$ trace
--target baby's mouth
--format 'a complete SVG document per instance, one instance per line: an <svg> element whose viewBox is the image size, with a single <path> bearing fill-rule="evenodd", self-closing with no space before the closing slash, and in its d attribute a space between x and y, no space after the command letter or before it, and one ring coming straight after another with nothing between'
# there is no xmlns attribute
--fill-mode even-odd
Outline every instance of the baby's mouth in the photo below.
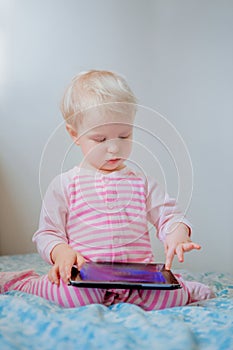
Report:
<svg viewBox="0 0 233 350"><path fill-rule="evenodd" d="M112 163L114 163L120 160L120 158L115 158L107 160L107 162Z"/></svg>

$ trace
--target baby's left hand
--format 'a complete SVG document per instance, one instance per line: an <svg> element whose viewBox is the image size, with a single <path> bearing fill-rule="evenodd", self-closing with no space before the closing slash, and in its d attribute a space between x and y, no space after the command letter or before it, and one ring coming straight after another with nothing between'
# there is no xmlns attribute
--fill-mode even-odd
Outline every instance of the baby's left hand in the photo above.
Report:
<svg viewBox="0 0 233 350"><path fill-rule="evenodd" d="M195 249L199 250L201 247L200 245L195 243L191 241L189 234L189 229L185 224L181 223L175 223L171 228L172 232L166 236L166 238L164 244L166 257L165 268L167 269L171 269L172 263L175 255L177 255L179 262L183 262L184 260L184 253L192 250Z"/></svg>

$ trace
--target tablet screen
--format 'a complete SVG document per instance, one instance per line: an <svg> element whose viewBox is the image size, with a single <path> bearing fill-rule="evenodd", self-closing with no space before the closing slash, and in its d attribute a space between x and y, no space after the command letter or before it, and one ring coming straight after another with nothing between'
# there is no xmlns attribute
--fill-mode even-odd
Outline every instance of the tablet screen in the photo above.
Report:
<svg viewBox="0 0 233 350"><path fill-rule="evenodd" d="M113 264L109 263L85 263L80 271L80 276L83 281L91 280L96 281L104 281L115 282L119 281L138 282L154 282L165 283L166 280L160 270L161 266L156 266L156 268L153 266L141 264L131 264L117 263Z"/></svg>
<svg viewBox="0 0 233 350"><path fill-rule="evenodd" d="M72 268L72 276L71 274L70 284L77 287L102 288L108 289L112 288L149 289L171 289L182 288L170 270L165 270L164 264L121 263L97 262L99 263L87 262L82 267L80 271L75 267Z"/></svg>

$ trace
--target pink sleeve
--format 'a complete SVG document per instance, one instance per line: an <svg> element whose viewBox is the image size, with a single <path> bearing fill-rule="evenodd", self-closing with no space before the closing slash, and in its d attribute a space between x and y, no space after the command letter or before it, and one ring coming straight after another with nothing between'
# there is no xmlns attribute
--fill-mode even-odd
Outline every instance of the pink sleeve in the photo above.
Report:
<svg viewBox="0 0 233 350"><path fill-rule="evenodd" d="M52 250L57 244L62 243L69 243L66 234L66 221L68 210L68 197L66 187L62 175L55 178L50 185L46 193L43 201L38 229L33 236L33 242L35 242L37 246L37 249L42 258L49 263L52 264L50 254Z"/></svg>
<svg viewBox="0 0 233 350"><path fill-rule="evenodd" d="M147 217L148 221L154 225L157 231L157 235L160 240L163 241L165 240L166 236L169 232L169 228L173 223L177 223L181 222L185 224L189 227L190 233L191 235L191 227L189 221L185 218L184 214L180 211L177 205L176 200L172 198L159 186L157 182L149 178L147 180Z"/></svg>

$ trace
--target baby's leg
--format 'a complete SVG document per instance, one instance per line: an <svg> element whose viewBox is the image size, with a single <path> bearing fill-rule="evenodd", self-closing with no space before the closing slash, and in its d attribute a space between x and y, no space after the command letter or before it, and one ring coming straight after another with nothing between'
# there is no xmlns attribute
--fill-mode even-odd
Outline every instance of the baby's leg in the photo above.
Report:
<svg viewBox="0 0 233 350"><path fill-rule="evenodd" d="M156 310L173 307L178 306L182 306L187 304L189 300L189 295L187 287L182 287L184 288L173 290L133 290L126 302L131 303L137 305L141 307L147 311Z"/></svg>
<svg viewBox="0 0 233 350"><path fill-rule="evenodd" d="M211 289L207 286L201 283L195 282L184 281L181 277L176 275L177 280L178 280L182 287L181 289L171 290L133 290L126 302L135 304L139 306L148 311L153 310L157 310L171 307L182 306L186 305L195 301L207 299L216 297Z"/></svg>
<svg viewBox="0 0 233 350"><path fill-rule="evenodd" d="M95 289L79 288L67 285L61 280L59 286L50 282L47 275L40 276L31 270L27 271L19 272L3 272L5 273L0 272L0 292L4 292L12 290L17 290L36 295L42 297L59 305L65 307L75 307L82 306L90 304L98 303L102 303L104 298L104 291L100 289Z"/></svg>
<svg viewBox="0 0 233 350"><path fill-rule="evenodd" d="M204 284L198 282L192 281L184 281L185 284L188 289L189 293L189 303L195 302L207 299L215 298L216 296L214 292L207 286Z"/></svg>

